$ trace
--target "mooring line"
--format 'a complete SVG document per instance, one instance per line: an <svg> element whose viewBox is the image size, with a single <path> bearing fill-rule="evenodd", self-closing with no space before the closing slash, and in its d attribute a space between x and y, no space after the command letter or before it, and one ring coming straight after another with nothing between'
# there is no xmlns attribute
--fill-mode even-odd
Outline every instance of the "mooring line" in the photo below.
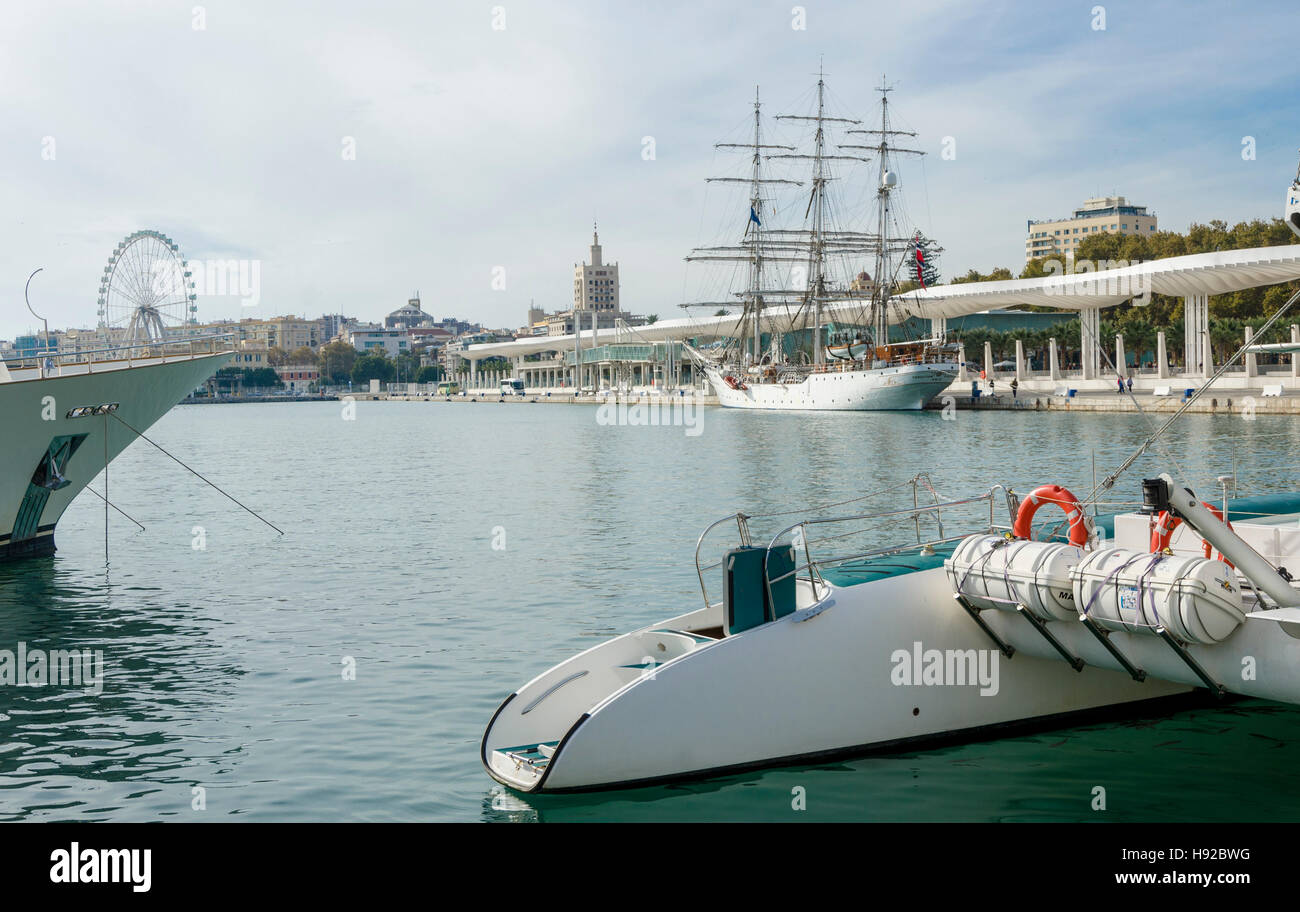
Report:
<svg viewBox="0 0 1300 912"><path fill-rule="evenodd" d="M217 491L247 512L282 535L286 534L281 529L244 504L162 447L154 441L122 419L114 412L109 412L110 415L138 436L153 446L193 474L202 481Z"/></svg>
<svg viewBox="0 0 1300 912"><path fill-rule="evenodd" d="M109 439L107 417L105 417L103 429L104 443L104 473L105 491L104 500L105 504L104 525L104 539L105 567L109 567L109 521L110 515L108 511L109 502L107 496L109 489Z"/></svg>
<svg viewBox="0 0 1300 912"><path fill-rule="evenodd" d="M145 527L140 522L136 520L116 505L107 500L108 499L88 485L85 488L103 501L114 510L139 527L141 531L145 531Z"/></svg>

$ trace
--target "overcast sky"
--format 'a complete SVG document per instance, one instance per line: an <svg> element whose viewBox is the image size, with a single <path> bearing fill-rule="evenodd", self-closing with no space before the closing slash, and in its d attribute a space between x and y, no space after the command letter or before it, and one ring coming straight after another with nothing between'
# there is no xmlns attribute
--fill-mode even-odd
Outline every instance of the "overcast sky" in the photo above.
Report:
<svg viewBox="0 0 1300 912"><path fill-rule="evenodd" d="M689 289L683 256L735 216L731 202L703 179L732 168L712 143L744 139L755 85L761 85L767 114L806 110L821 58L835 103L855 116L870 117L882 72L896 86L891 105L929 156L904 174L909 215L944 246L943 273L1022 266L1026 219L1064 216L1087 196L1117 192L1156 211L1162 228L1185 230L1190 221L1278 216L1300 145L1295 3L1107 2L1103 30L1092 2L806 2L801 30L792 2L248 2L34 3L7 6L0 30L0 339L34 328L23 304L23 282L40 265L31 298L55 328L94 325L99 276L117 241L138 228L155 228L172 236L191 260L255 259L260 265L260 301L244 307L237 296L200 296L200 319L340 312L377 320L419 289L427 312L502 326L520 326L530 299L550 311L570 306L573 262L585 258L595 217L608 260L619 261L624 309L673 317ZM1255 137L1255 160L1241 157L1246 136ZM955 158L941 157L943 137L954 138Z"/></svg>

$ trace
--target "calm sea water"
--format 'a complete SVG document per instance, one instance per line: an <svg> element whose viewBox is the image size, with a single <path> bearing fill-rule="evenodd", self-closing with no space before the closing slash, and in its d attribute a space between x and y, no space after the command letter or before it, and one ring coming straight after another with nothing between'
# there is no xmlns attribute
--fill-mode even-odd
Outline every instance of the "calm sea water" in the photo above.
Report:
<svg viewBox="0 0 1300 912"><path fill-rule="evenodd" d="M589 407L510 404L360 403L351 422L337 403L177 407L152 430L155 440L286 531L279 536L142 441L111 465L110 497L147 529L112 515L105 568L103 503L83 493L59 525L57 557L0 566L0 647L103 649L108 677L99 696L70 688L0 688L0 820L1213 820L1300 819L1300 709L1256 701L936 750L737 776L697 784L578 797L524 798L499 789L479 766L478 738L500 700L535 673L602 639L693 607L700 597L693 562L694 540L705 523L735 510L765 511L843 500L929 470L944 495L976 493L999 481L1023 488L1050 480L1087 492L1093 452L1103 473L1142 439L1137 416L1046 413L874 414L765 414L706 409L697 437L678 427L602 427ZM1290 419L1191 416L1170 440L1170 451L1203 494L1236 463L1243 492L1300 488L1292 454L1300 444L1300 425ZM1125 478L1125 498L1160 464L1146 458ZM1108 788L1106 813L1088 808L1095 784ZM791 811L793 787L807 789L808 811ZM347 658L355 661L355 681L342 674Z"/></svg>

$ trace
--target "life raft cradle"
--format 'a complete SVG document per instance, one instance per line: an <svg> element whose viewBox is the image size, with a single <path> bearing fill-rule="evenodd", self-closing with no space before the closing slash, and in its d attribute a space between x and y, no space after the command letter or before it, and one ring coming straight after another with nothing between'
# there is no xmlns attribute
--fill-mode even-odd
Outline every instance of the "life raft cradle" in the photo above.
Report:
<svg viewBox="0 0 1300 912"><path fill-rule="evenodd" d="M1134 664L1110 639L1110 631L1100 626L1088 613L1091 604L1080 611L1079 620L1116 662L1138 683L1144 682L1148 676L1145 670ZM1185 645L1161 625L1155 632L1218 700L1227 694L1226 688L1211 676L1190 654ZM1024 603L1016 602L1014 608L1076 672L1081 672L1087 663L1083 658L1074 654L1052 634L1045 619L1038 616ZM1053 502L1065 509L1069 517L1071 511L1063 499L1068 496L1069 502L1081 517L1086 516L1084 509L1068 490L1053 485L1036 488L1037 502L1031 498L1022 501L1017 511L1016 526L1020 527L1021 514L1026 513L1030 519L1040 503ZM1015 647L1005 641L980 615L984 609L973 604L959 592L954 592L954 598L983 632L1009 660L1017 653ZM1147 573L1168 555L1162 553L1150 554L1151 564L1145 569ZM1009 533L1000 547L1008 547L1023 539ZM1117 566L1107 577L1106 582L1132 563ZM1040 493L1050 487L1053 497L1043 497Z"/></svg>

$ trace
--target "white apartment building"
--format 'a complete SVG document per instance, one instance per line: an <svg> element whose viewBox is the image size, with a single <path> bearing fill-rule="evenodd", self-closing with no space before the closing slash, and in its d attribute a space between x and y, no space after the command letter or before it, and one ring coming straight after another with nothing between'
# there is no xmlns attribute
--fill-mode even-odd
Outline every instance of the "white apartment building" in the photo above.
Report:
<svg viewBox="0 0 1300 912"><path fill-rule="evenodd" d="M368 353L373 351L382 350L391 358L409 349L410 345L407 329L391 329L372 325L368 326L356 325L345 330L347 341L360 353Z"/></svg>

